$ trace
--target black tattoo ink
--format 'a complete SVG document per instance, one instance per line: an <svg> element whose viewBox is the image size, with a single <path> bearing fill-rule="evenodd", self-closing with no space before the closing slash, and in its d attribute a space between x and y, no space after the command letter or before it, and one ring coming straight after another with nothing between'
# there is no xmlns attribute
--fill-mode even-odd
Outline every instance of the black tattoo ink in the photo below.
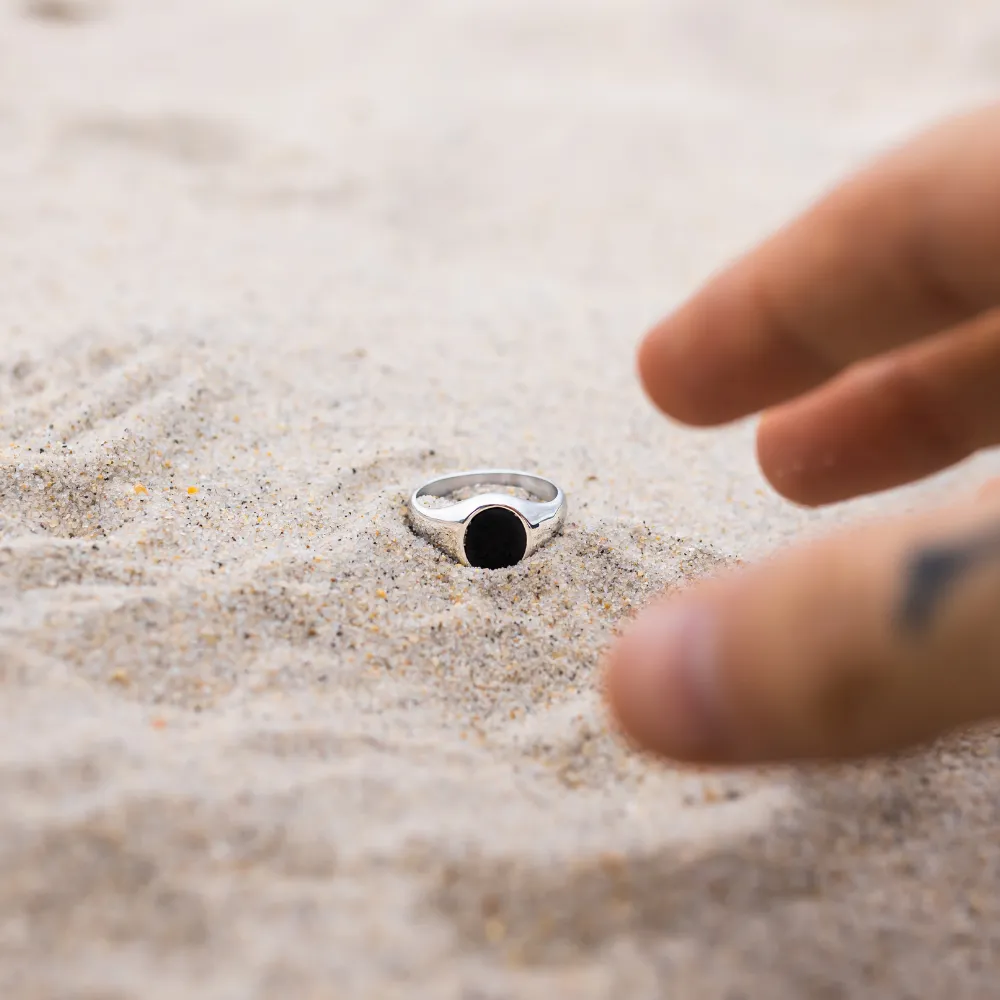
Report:
<svg viewBox="0 0 1000 1000"><path fill-rule="evenodd" d="M948 593L963 577L991 560L1000 559L1000 527L993 526L963 542L930 546L915 553L906 567L906 584L903 598L898 611L899 624L903 630L915 634L928 628L937 609Z"/></svg>

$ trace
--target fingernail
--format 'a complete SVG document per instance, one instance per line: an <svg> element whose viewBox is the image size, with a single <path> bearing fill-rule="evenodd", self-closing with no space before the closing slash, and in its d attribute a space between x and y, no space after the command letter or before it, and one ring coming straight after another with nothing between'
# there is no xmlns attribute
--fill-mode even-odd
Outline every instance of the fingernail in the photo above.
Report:
<svg viewBox="0 0 1000 1000"><path fill-rule="evenodd" d="M641 616L612 655L612 699L624 728L643 747L665 755L683 759L717 758L725 755L728 741L719 705L715 614L706 607L689 604L651 610Z"/></svg>

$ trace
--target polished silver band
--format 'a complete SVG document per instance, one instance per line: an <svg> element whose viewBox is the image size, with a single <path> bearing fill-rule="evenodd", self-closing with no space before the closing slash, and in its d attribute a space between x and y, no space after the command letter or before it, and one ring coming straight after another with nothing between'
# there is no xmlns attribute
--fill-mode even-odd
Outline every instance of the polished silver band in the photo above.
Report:
<svg viewBox="0 0 1000 1000"><path fill-rule="evenodd" d="M567 508L566 498L562 490L552 482L539 476L512 470L475 470L432 480L415 490L409 498L409 516L413 529L465 565L496 568L512 565L529 556L561 529L565 521ZM484 492L445 507L431 508L419 503L422 497L446 497L459 490L482 485L515 487L523 490L535 499L524 499L498 492Z"/></svg>

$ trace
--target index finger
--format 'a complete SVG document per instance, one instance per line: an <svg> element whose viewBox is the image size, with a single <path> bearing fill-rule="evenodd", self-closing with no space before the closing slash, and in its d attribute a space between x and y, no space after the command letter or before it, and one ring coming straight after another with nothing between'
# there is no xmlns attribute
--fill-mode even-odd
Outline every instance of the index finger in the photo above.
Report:
<svg viewBox="0 0 1000 1000"><path fill-rule="evenodd" d="M947 122L881 159L819 201L813 208L709 283L675 314L650 331L640 349L639 368L647 393L663 411L688 424L707 426L736 419L806 392L852 364L953 326L1000 303L1000 105Z"/></svg>

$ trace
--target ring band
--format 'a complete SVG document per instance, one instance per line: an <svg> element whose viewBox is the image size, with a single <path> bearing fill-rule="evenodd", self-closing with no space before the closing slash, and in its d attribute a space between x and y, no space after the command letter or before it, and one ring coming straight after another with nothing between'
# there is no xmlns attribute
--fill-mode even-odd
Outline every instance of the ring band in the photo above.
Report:
<svg viewBox="0 0 1000 1000"><path fill-rule="evenodd" d="M415 490L409 498L408 511L413 529L463 564L476 567L495 569L511 566L528 557L560 530L565 522L567 507L565 494L556 484L539 476L512 470L475 470L434 479ZM445 507L432 508L419 503L421 497L446 497L456 491L481 485L515 487L538 499L525 499L498 492L480 493Z"/></svg>

